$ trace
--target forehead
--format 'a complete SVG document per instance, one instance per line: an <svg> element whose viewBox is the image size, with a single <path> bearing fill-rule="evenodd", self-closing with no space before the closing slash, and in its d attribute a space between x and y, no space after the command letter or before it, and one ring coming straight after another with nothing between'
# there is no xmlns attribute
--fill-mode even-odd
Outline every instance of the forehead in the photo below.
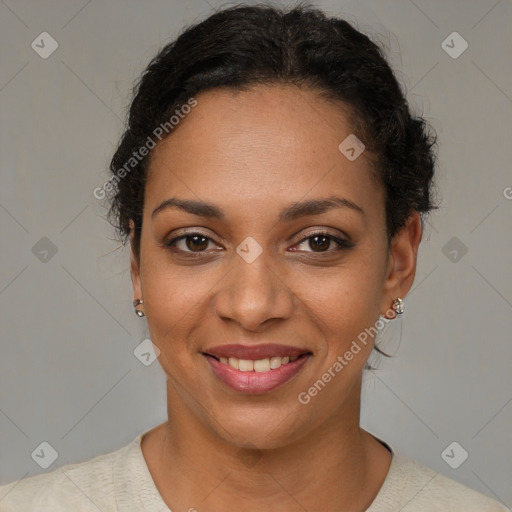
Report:
<svg viewBox="0 0 512 512"><path fill-rule="evenodd" d="M350 110L342 104L327 101L313 91L285 85L255 86L243 92L221 89L207 91L196 96L197 104L162 142L152 152L146 189L146 205L150 207L172 195L189 198L215 199L219 203L238 205L247 208L250 201L269 206L276 200L283 202L283 198L293 201L301 199L308 195L315 197L331 195L338 192L356 203L376 203L375 198L382 192L372 177L370 155L363 153L351 162L339 149L340 144L355 131L350 121Z"/></svg>

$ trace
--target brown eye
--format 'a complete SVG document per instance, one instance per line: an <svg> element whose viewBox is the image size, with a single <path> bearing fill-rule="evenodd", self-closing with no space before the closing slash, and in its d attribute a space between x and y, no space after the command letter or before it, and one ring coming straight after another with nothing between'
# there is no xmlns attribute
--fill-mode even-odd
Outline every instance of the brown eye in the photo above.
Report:
<svg viewBox="0 0 512 512"><path fill-rule="evenodd" d="M187 236L185 239L187 248L194 252L199 251L205 250L208 246L209 240L207 237L201 236L197 236Z"/></svg>
<svg viewBox="0 0 512 512"><path fill-rule="evenodd" d="M311 249L316 252L322 252L329 248L331 241L330 237L322 235L316 235L309 238L309 245Z"/></svg>
<svg viewBox="0 0 512 512"><path fill-rule="evenodd" d="M297 245L299 248L298 252L328 253L330 253L353 247L351 242L339 238L326 232L321 232L312 234L302 239ZM331 244L334 244L334 248L331 248ZM304 248L300 248L302 245Z"/></svg>
<svg viewBox="0 0 512 512"><path fill-rule="evenodd" d="M204 252L212 241L210 238L203 235L199 233L193 233L188 235L184 235L171 239L163 244L168 248L175 248L182 252L187 253L199 253Z"/></svg>

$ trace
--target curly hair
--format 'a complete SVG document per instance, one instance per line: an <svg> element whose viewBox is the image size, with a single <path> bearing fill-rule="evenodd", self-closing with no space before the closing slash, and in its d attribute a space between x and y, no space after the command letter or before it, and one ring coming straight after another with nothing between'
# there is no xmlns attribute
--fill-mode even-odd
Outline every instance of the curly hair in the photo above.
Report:
<svg viewBox="0 0 512 512"><path fill-rule="evenodd" d="M229 88L240 91L254 85L280 83L312 88L324 97L348 105L353 113L352 120L365 147L375 155L377 173L385 189L387 235L390 240L405 223L412 210L423 214L435 208L432 199L432 182L435 164L435 135L424 119L412 116L405 96L379 47L345 20L327 16L317 8L299 5L289 10L266 5L250 6L238 5L216 12L203 21L184 30L176 40L166 45L151 61L134 88L134 97L129 112L128 124L110 164L111 173L117 178L119 171L147 141L155 128L165 123L176 109L191 97L212 88ZM135 226L134 249L139 252L144 192L149 156L149 152L121 179L116 179L111 190L109 216L122 240L128 240L131 219Z"/></svg>
<svg viewBox="0 0 512 512"><path fill-rule="evenodd" d="M417 211L423 220L424 214L435 208L432 199L436 138L431 128L423 118L412 116L407 100L381 48L345 20L328 16L319 9L302 3L290 9L264 5L237 5L217 11L201 22L186 28L174 41L164 46L151 61L135 86L126 129L111 161L110 169L115 178L111 191L109 216L125 244L130 234L130 221L134 222L134 237L131 243L135 256L139 258L144 194L150 152L143 157L132 158L147 142L157 127L167 122L176 109L198 93L219 87L242 91L257 85L286 84L310 89L343 108L348 107L352 125L372 157L372 169L385 190L385 213L388 242L404 226L411 212ZM133 168L119 179L119 172L131 158Z"/></svg>

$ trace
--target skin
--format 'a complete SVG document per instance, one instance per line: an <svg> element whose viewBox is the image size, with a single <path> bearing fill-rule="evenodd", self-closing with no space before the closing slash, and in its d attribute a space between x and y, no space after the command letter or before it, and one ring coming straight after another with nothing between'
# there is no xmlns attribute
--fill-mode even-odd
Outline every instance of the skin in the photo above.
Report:
<svg viewBox="0 0 512 512"><path fill-rule="evenodd" d="M142 298L151 339L160 351L159 362L167 375L168 420L143 437L142 452L160 494L174 512L190 510L226 511L236 504L239 511L339 511L363 511L370 506L385 479L392 459L388 450L359 426L362 373L373 344L373 339L305 406L296 398L322 376L365 328L375 325L381 313L388 317L393 300L406 295L414 280L422 223L414 211L389 248L385 230L384 188L371 177L368 151L351 163L337 147L352 132L347 111L320 98L315 91L282 85L254 87L247 91L211 90L196 96L198 104L152 152L145 194L140 254L132 253L131 270L134 298ZM271 342L305 347L313 354L300 373L283 386L265 394L249 395L233 392L216 378L202 353L215 346L244 340L247 344ZM279 222L278 213L295 201L332 197L344 197L364 209L364 215L344 206L286 222ZM171 207L152 217L153 209L170 197L207 201L225 210L225 220L206 218ZM254 238L264 251L249 265L235 250L247 236ZM321 240L319 249L306 238L322 227L332 236L350 240L354 247L338 250L335 241ZM200 240L199 258L186 257L198 253L191 239L179 241L173 251L163 241L183 234L183 228L208 237L211 241Z"/></svg>

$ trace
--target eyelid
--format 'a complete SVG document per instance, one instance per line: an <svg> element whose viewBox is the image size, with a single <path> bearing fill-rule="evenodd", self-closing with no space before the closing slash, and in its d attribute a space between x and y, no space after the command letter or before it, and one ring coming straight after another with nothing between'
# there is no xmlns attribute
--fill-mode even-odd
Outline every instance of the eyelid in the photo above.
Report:
<svg viewBox="0 0 512 512"><path fill-rule="evenodd" d="M330 237L334 239L339 239L345 242L350 243L350 238L347 234L342 231L338 229L336 231L339 233L334 233L329 230L332 228L328 228L324 227L322 228L312 228L312 231L307 231L306 234L301 235L299 242L301 242L310 237L317 235L322 235Z"/></svg>
<svg viewBox="0 0 512 512"><path fill-rule="evenodd" d="M292 246L294 247L303 243L315 236L324 236L328 238L336 244L337 248L319 252L311 251L304 251L293 249L292 252L302 252L311 253L319 255L332 253L340 250L354 247L354 243L343 233L342 238L336 234L329 232L327 228L317 228L305 234ZM211 243L219 245L212 237L200 231L196 228L185 231L179 231L171 236L164 238L162 242L163 246L168 249L172 247L176 248L176 243L188 237L196 236L198 235L207 239ZM190 255L199 256L203 254L207 254L209 251L205 250L196 252L187 250L177 249L179 252Z"/></svg>
<svg viewBox="0 0 512 512"><path fill-rule="evenodd" d="M355 246L344 233L342 238L341 237L328 231L324 228L318 228L316 231L310 232L303 236L294 245L294 247L303 243L315 236L324 236L337 244L338 248L320 252L310 251L296 251L299 252L310 252L314 254L326 254L334 252L338 250L351 248Z"/></svg>
<svg viewBox="0 0 512 512"><path fill-rule="evenodd" d="M182 231L178 230L178 232L164 237L161 242L165 247L169 247L173 246L177 242L185 238L199 235L207 239L211 242L215 244L220 245L212 236L199 230L196 228L186 231ZM184 252L188 252L194 254L192 251L181 251ZM199 255L200 253L194 253Z"/></svg>

